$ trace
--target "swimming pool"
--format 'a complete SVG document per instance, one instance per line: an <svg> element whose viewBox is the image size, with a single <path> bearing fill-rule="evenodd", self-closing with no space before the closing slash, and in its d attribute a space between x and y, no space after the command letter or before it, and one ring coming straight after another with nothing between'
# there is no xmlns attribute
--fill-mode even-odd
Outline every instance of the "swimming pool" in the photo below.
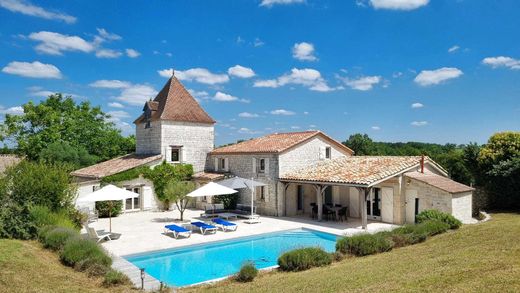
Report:
<svg viewBox="0 0 520 293"><path fill-rule="evenodd" d="M258 269L272 267L277 265L277 258L286 251L303 247L320 247L329 252L335 251L336 235L305 229L299 229L266 234L186 247L123 257L139 268L144 268L148 274L170 286L186 286L224 277L237 273L244 262L252 261Z"/></svg>

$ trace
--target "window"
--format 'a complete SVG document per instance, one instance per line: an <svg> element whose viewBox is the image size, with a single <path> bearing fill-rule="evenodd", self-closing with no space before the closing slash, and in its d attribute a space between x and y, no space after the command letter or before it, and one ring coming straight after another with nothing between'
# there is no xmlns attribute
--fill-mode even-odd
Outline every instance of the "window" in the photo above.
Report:
<svg viewBox="0 0 520 293"><path fill-rule="evenodd" d="M227 169L225 167L225 158L221 158L220 160L219 158L219 170L223 170Z"/></svg>
<svg viewBox="0 0 520 293"><path fill-rule="evenodd" d="M265 159L260 159L259 162L259 173L264 173L265 171Z"/></svg>
<svg viewBox="0 0 520 293"><path fill-rule="evenodd" d="M265 201L265 186L261 186L257 188L259 189L258 192L258 197L259 197L261 201Z"/></svg>
<svg viewBox="0 0 520 293"><path fill-rule="evenodd" d="M303 209L303 204L304 190L302 185L298 185L297 188L297 209L298 211L302 211Z"/></svg>
<svg viewBox="0 0 520 293"><path fill-rule="evenodd" d="M173 147L171 150L171 162L180 162L180 148Z"/></svg>
<svg viewBox="0 0 520 293"><path fill-rule="evenodd" d="M146 121L145 125L145 129L151 128L151 112L148 108L145 112L145 121Z"/></svg>
<svg viewBox="0 0 520 293"><path fill-rule="evenodd" d="M325 150L325 157L326 159L330 159L331 157L331 147L326 147Z"/></svg>
<svg viewBox="0 0 520 293"><path fill-rule="evenodd" d="M140 208L140 187L132 187L134 188L128 187L127 190L138 194L136 197L130 198L125 199L125 203L124 208L126 210L139 210Z"/></svg>

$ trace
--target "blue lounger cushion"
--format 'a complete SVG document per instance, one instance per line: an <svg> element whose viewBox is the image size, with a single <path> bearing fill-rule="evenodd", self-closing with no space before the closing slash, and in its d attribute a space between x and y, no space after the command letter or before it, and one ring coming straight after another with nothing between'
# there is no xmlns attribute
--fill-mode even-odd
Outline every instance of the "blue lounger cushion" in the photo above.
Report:
<svg viewBox="0 0 520 293"><path fill-rule="evenodd" d="M234 223L229 222L225 220L218 218L214 219L211 220L214 222L214 223L226 226L236 226L236 224Z"/></svg>
<svg viewBox="0 0 520 293"><path fill-rule="evenodd" d="M187 229L179 226L177 225L171 224L173 225L166 225L165 228L169 230L174 231L178 233L186 232L190 232L191 231Z"/></svg>
<svg viewBox="0 0 520 293"><path fill-rule="evenodd" d="M212 225L201 222L192 222L191 224L199 228L206 229L215 229L216 227Z"/></svg>

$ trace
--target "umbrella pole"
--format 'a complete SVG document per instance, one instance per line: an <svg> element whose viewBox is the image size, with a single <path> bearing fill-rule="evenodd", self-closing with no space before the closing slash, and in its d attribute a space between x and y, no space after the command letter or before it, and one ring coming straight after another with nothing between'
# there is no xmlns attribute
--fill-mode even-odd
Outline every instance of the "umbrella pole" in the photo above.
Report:
<svg viewBox="0 0 520 293"><path fill-rule="evenodd" d="M109 201L109 230L111 234L111 211L113 206L113 202L111 201Z"/></svg>
<svg viewBox="0 0 520 293"><path fill-rule="evenodd" d="M251 178L251 220L253 219L254 215L254 206L253 208L254 202L254 193L255 189L253 181L253 178Z"/></svg>

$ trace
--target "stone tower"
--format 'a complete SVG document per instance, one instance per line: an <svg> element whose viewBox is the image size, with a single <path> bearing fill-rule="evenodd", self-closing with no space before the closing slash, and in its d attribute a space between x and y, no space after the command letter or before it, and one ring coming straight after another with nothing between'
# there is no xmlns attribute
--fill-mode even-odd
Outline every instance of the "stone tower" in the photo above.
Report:
<svg viewBox="0 0 520 293"><path fill-rule="evenodd" d="M179 81L176 77L172 76L154 99L146 102L142 113L134 122L136 126L136 154L141 155L161 154L166 161L173 164L181 163L192 164L195 172L203 172L207 155L214 147L214 126L215 122L204 110Z"/></svg>

